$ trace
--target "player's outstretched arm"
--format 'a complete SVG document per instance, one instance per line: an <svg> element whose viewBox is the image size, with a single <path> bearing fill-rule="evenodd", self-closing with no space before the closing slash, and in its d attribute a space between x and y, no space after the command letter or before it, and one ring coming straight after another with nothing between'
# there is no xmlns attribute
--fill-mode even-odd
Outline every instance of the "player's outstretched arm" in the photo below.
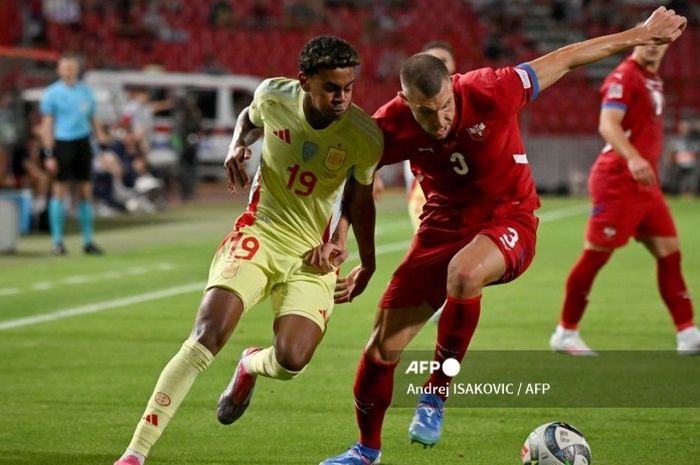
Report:
<svg viewBox="0 0 700 465"><path fill-rule="evenodd" d="M224 166L229 190L232 194L236 194L236 187L245 188L249 185L249 177L245 168L244 162L250 158L251 154L249 147L263 135L263 129L254 125L249 116L249 110L247 106L238 116L231 143L224 162Z"/></svg>
<svg viewBox="0 0 700 465"><path fill-rule="evenodd" d="M563 47L528 63L536 73L540 90L544 90L553 84L570 71L576 68L599 60L616 53L635 46L654 43L659 44L671 43L681 35L687 24L686 18L677 14L672 10L668 10L664 7L659 7L643 24L619 33L599 37L580 42Z"/></svg>
<svg viewBox="0 0 700 465"><path fill-rule="evenodd" d="M335 299L336 303L348 302L363 292L376 268L375 254L374 231L376 214L373 196L373 184L363 185L351 177L348 181L348 185L345 194L344 211L347 216L346 220L352 224L353 230L358 246L358 250L361 264L356 267L344 278L339 278L336 288Z"/></svg>

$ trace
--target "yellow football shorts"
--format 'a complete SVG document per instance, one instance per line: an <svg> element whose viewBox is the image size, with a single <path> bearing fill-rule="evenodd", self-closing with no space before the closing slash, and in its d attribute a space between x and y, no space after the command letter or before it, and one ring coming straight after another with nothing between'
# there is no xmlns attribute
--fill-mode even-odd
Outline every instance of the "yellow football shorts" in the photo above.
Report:
<svg viewBox="0 0 700 465"><path fill-rule="evenodd" d="M272 302L275 319L284 315L296 314L311 319L324 331L333 309L333 298L336 276L334 272L323 274L314 268L304 264L303 257L293 255L274 240L269 239L263 231L255 225L235 229L224 238L211 263L208 280L205 290L215 287L227 289L235 293L242 301L246 312L269 295Z"/></svg>

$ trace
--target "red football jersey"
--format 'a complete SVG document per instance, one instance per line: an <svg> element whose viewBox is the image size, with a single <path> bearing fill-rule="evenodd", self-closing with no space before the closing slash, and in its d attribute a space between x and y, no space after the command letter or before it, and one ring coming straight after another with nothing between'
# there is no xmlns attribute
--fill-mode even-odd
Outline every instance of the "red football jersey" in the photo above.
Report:
<svg viewBox="0 0 700 465"><path fill-rule="evenodd" d="M388 165L407 159L427 198L422 217L422 223L452 229L462 226L468 226L497 218L514 208L533 210L540 206L518 125L518 112L538 94L538 82L534 71L527 65L497 69L486 68L452 76L456 111L450 133L445 140L435 140L425 133L414 119L409 108L398 96L377 110L374 116L385 137L384 153L380 165Z"/></svg>
<svg viewBox="0 0 700 465"><path fill-rule="evenodd" d="M629 56L605 80L600 90L602 97L602 108L618 108L626 112L622 121L622 126L630 141L643 157L656 169L663 149L663 119L662 115L664 106L663 83L658 74L649 72ZM609 144L603 149L597 163L607 163L618 164L626 168L620 172L631 178L631 173L626 169L627 161L616 153Z"/></svg>

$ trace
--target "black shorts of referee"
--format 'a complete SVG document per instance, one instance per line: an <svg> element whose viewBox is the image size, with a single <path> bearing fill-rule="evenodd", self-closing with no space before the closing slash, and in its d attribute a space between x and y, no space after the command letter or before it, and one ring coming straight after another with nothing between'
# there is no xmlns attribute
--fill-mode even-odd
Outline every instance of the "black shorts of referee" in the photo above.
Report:
<svg viewBox="0 0 700 465"><path fill-rule="evenodd" d="M57 181L64 182L71 180L82 182L90 181L91 176L93 152L89 137L68 141L55 140L54 153L58 167L58 171L56 177Z"/></svg>

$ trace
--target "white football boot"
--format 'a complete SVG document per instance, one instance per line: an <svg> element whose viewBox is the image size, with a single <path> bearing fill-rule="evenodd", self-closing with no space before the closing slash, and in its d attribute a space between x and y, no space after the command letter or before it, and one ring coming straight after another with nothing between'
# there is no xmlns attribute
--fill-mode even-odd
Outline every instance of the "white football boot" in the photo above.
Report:
<svg viewBox="0 0 700 465"><path fill-rule="evenodd" d="M677 350L680 355L700 355L700 329L695 326L684 329L684 330L677 332Z"/></svg>
<svg viewBox="0 0 700 465"><path fill-rule="evenodd" d="M566 329L559 324L550 338L550 346L552 350L575 356L598 356L597 352L593 351L583 340L579 334L578 330L570 330Z"/></svg>

